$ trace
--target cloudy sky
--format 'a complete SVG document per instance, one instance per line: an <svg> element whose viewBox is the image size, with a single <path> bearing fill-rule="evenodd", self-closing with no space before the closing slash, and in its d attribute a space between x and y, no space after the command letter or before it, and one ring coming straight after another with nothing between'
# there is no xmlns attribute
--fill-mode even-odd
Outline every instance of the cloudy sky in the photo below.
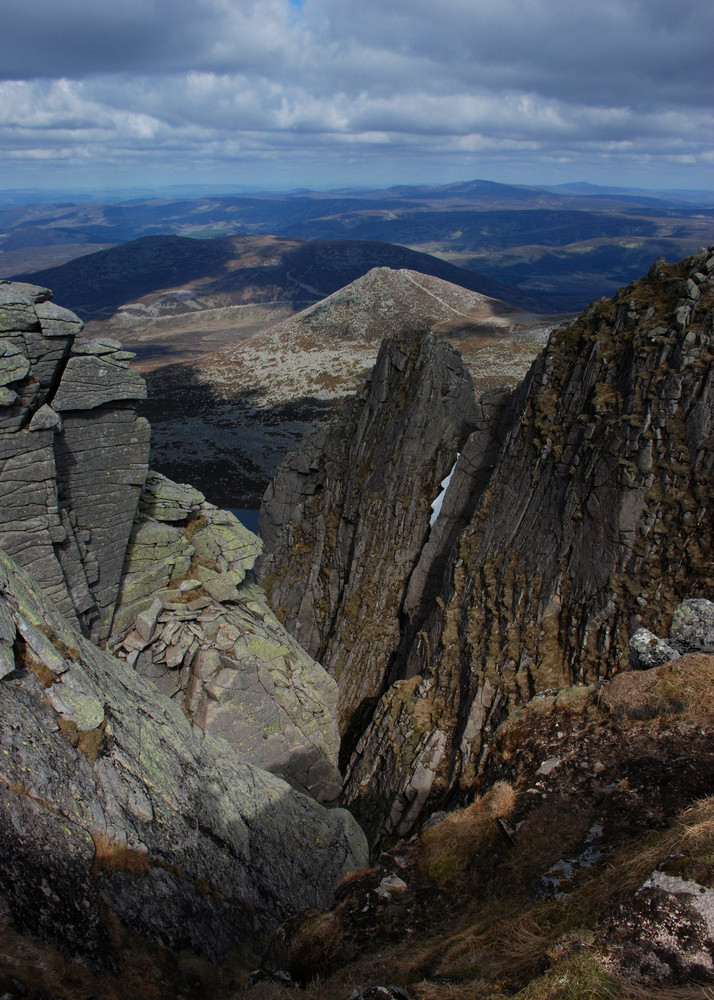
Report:
<svg viewBox="0 0 714 1000"><path fill-rule="evenodd" d="M0 0L0 187L101 188L199 183L281 188L445 182L479 177L517 183L556 183L579 180L628 186L714 188L713 68L714 3L710 0L541 0L86 0Z"/></svg>

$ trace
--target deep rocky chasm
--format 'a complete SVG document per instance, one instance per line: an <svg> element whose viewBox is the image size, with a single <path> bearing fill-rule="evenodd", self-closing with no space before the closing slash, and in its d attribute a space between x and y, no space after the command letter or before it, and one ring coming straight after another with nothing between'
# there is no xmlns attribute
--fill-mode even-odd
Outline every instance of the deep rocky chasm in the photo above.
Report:
<svg viewBox="0 0 714 1000"><path fill-rule="evenodd" d="M714 369L712 365L712 313L714 302L714 251L708 250L673 266L658 260L645 278L590 306L575 322L557 329L516 392L490 392L463 411L464 423L433 460L429 445L395 450L419 419L426 427L448 397L430 384L417 363L423 351L443 357L448 348L418 335L384 344L368 390L347 404L334 426L311 437L280 469L264 499L260 527L267 548L258 569L277 615L334 672L341 690L341 730L350 737L344 796L373 841L408 834L420 816L474 788L487 759L492 733L508 714L539 691L589 683L629 668L629 635L642 625L661 635L679 599L714 596L710 515L714 490ZM456 466L436 524L429 528L430 504L451 464ZM363 432L369 424L381 428L378 437ZM364 637L373 640L364 656Z"/></svg>
<svg viewBox="0 0 714 1000"><path fill-rule="evenodd" d="M380 351L368 388L347 403L340 420L309 435L298 452L288 457L265 495L261 516L261 530L267 551L256 567L280 618L305 647L339 681L341 730L344 734L352 718L382 694L398 638L405 585L423 544L432 498L478 418L471 379L454 347L429 335L390 340ZM395 407L401 419L394 420Z"/></svg>

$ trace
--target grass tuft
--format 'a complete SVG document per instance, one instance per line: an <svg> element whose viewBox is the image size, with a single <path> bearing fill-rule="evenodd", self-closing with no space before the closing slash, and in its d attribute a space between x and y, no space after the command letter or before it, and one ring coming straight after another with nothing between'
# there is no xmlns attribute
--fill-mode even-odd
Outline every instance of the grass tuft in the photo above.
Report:
<svg viewBox="0 0 714 1000"><path fill-rule="evenodd" d="M92 835L95 846L95 855L93 865L93 871L95 875L102 871L117 871L148 872L150 867L148 853L144 850L129 847L125 844L113 840L103 831L95 831Z"/></svg>
<svg viewBox="0 0 714 1000"><path fill-rule="evenodd" d="M479 797L468 807L449 814L437 825L422 835L423 851L422 865L430 877L441 882L453 881L466 869L475 855L500 834L497 821L509 817L515 808L516 795L511 785L500 780L484 795Z"/></svg>

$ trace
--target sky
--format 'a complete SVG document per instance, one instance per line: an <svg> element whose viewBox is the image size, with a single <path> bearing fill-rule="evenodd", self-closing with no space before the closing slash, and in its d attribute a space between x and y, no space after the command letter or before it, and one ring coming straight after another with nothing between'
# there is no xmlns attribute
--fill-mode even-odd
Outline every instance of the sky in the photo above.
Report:
<svg viewBox="0 0 714 1000"><path fill-rule="evenodd" d="M96 0L0 0L0 188L102 189L201 184L284 190L442 183L477 178L524 184L590 183L653 188L714 188L714 2L706 0L531 0Z"/></svg>

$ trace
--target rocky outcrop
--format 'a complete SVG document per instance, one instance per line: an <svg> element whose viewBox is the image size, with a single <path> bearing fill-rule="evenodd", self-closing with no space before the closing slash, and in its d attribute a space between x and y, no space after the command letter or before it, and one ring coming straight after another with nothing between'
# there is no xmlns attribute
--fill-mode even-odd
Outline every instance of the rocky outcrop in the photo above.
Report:
<svg viewBox="0 0 714 1000"><path fill-rule="evenodd" d="M247 761L273 771L324 802L336 800L341 784L337 768L336 685L323 669L313 662L273 617L260 590L247 578L261 543L228 512L212 507L199 492L147 472L149 426L133 409L145 392L143 380L127 368L133 355L108 339L88 340L80 336L82 325L75 315L49 302L50 292L35 286L0 282L0 378L4 380L0 404L0 546L26 568L61 612L95 642L106 643L111 629L111 647L181 705L192 720L205 731L226 737Z"/></svg>
<svg viewBox="0 0 714 1000"><path fill-rule="evenodd" d="M406 601L398 635L380 629L377 613L372 641L390 663L391 684L365 724L346 773L345 798L374 837L407 833L425 809L471 786L484 761L493 728L508 712L540 690L595 680L629 666L629 636L640 626L663 632L678 600L713 596L711 508L714 491L714 374L712 346L712 308L714 304L714 252L704 252L677 265L657 262L646 277L622 290L615 298L594 303L576 322L556 330L516 395L476 429L476 438L464 445L432 534L435 544L424 546L420 569L405 584ZM315 560L312 575L327 577L331 568L311 534L309 513L290 525L295 544L309 549L301 560ZM385 506L381 536L396 565L402 564L402 534ZM273 592L274 607L288 620L299 621L284 588ZM365 609L377 606L358 595L350 619L364 623ZM370 538L358 529L351 543L354 552ZM404 457L401 473L408 493L410 457ZM443 533L444 543L437 558L432 550ZM272 529L265 536L270 549L278 534ZM475 471L472 488L467 481L476 452Z"/></svg>
<svg viewBox="0 0 714 1000"><path fill-rule="evenodd" d="M82 323L74 314L51 303L49 290L16 282L0 282L0 505L2 509L0 547L31 572L61 611L87 635L100 642L107 637L117 595L128 537L148 466L149 425L135 414L136 402L145 396L144 381L127 368L132 355L111 339L88 340L81 337Z"/></svg>
<svg viewBox="0 0 714 1000"><path fill-rule="evenodd" d="M261 509L260 530L267 552L258 564L258 575L279 618L311 655L321 662L338 681L340 730L344 733L382 695L400 633L400 619L405 589L429 532L431 505L477 417L472 385L456 349L426 333L390 339L383 344L368 387L346 404L337 422L310 435L297 453L287 458L267 492Z"/></svg>
<svg viewBox="0 0 714 1000"><path fill-rule="evenodd" d="M630 657L632 669L648 669L669 662L684 653L691 652L714 653L714 603L706 599L685 600L676 607L673 613L667 640L659 638L646 628L638 628L630 639Z"/></svg>
<svg viewBox="0 0 714 1000"><path fill-rule="evenodd" d="M713 981L712 934L714 811L713 655L692 652L653 671L623 671L612 679L539 694L509 715L494 733L489 754L467 807L433 814L420 833L374 855L370 869L345 882L329 912L298 915L286 924L280 951L266 956L301 982L349 972L357 983L385 968L389 979L410 986L460 977L459 989L475 997L495 996L508 978L510 993L524 997L637 996L632 980L648 987ZM610 990L592 983L606 969L622 978ZM569 963L575 954L588 965L579 971ZM546 971L550 982L525 985Z"/></svg>
<svg viewBox="0 0 714 1000"><path fill-rule="evenodd" d="M342 783L338 772L337 685L322 667L313 661L283 628L268 607L263 591L252 581L250 571L261 548L258 538L242 526L230 512L214 508L198 491L149 472L130 540L109 647L182 707L185 714L204 731L223 737L248 761L279 775L324 803L336 801Z"/></svg>
<svg viewBox="0 0 714 1000"><path fill-rule="evenodd" d="M292 912L328 902L339 879L366 861L363 835L343 810L328 811L272 775L244 763L225 742L193 728L180 709L128 666L83 638L65 622L25 572L0 552L0 644L2 648L0 793L2 809L0 874L6 911L18 929L53 942L66 953L121 965L121 940L125 931L153 938L176 950L189 947L216 961L238 943L252 944Z"/></svg>
<svg viewBox="0 0 714 1000"><path fill-rule="evenodd" d="M441 605L435 604L401 665L402 676L420 679L400 682L386 694L350 765L346 798L374 828L406 830L426 800L472 782L487 750L490 730L503 714L538 690L604 677L629 665L629 633L641 625L654 629L667 621L679 598L712 594L711 506L714 489L712 326L714 254L704 253L679 265L656 264L647 277L623 290L616 298L593 304L578 321L557 331L529 373L520 408L475 514L456 546L443 585ZM376 760L388 760L380 769L377 795L370 782ZM692 282L700 297L689 298Z"/></svg>
<svg viewBox="0 0 714 1000"><path fill-rule="evenodd" d="M643 984L676 984L714 979L714 891L709 884L711 873L707 866L682 856L675 856L663 860L637 891L631 900L612 916L605 929L607 954L603 964L630 979Z"/></svg>

